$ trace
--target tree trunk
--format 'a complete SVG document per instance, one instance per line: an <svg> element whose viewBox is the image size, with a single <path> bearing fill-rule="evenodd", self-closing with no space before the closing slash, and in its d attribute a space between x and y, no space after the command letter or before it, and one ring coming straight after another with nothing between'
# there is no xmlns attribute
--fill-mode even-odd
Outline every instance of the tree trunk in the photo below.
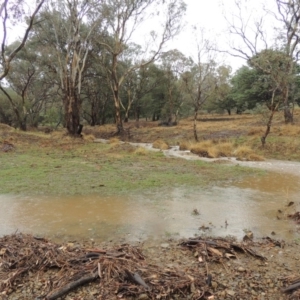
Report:
<svg viewBox="0 0 300 300"><path fill-rule="evenodd" d="M118 98L118 97L114 99L115 101L114 100L115 110L115 121L117 129L117 132L118 134L123 133L124 130L123 125L122 119L121 117L121 113L120 102Z"/></svg>
<svg viewBox="0 0 300 300"><path fill-rule="evenodd" d="M279 101L275 106L274 99L276 91L275 89L272 94L272 102L270 107L272 108L271 113L269 117L265 134L261 137L262 147L264 147L266 142L266 139L269 133L271 128L272 122L273 117L279 106Z"/></svg>
<svg viewBox="0 0 300 300"><path fill-rule="evenodd" d="M197 127L197 123L198 109L199 109L197 105L195 108L194 115L194 120L193 129L195 141L198 142Z"/></svg>
<svg viewBox="0 0 300 300"><path fill-rule="evenodd" d="M289 91L287 88L284 94L284 115L285 123L288 124L292 124L293 122L293 115L290 110L288 98L289 98Z"/></svg>
<svg viewBox="0 0 300 300"><path fill-rule="evenodd" d="M80 102L78 97L76 94L75 90L70 90L70 91L64 98L65 118L65 125L70 135L77 135L80 123Z"/></svg>
<svg viewBox="0 0 300 300"><path fill-rule="evenodd" d="M128 123L129 119L128 112L127 111L125 112L124 123Z"/></svg>
<svg viewBox="0 0 300 300"><path fill-rule="evenodd" d="M292 124L293 122L293 115L290 110L289 106L285 106L284 111L284 115L285 123L288 124Z"/></svg>

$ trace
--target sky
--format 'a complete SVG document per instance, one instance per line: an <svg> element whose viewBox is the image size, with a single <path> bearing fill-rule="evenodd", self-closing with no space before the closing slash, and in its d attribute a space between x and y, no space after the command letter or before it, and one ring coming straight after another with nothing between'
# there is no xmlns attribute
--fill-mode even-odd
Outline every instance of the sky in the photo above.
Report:
<svg viewBox="0 0 300 300"><path fill-rule="evenodd" d="M232 19L232 14L237 14L237 10L234 0L211 0L207 1L203 0L184 0L187 4L186 23L185 29L177 36L171 44L170 47L175 47L186 55L194 55L196 50L195 39L191 26L195 25L200 28L201 27L205 29L206 36L217 43L217 47L218 49L231 51L230 45L233 40L236 44L241 42L228 33L228 23L225 17L226 15L228 19ZM254 18L262 13L262 4L267 5L271 5L276 1L268 0L253 0L249 1L245 0L240 0L240 2L248 6L245 13ZM245 60L221 53L216 54L218 62L231 65L234 71L246 63ZM266 24L267 27L270 26Z"/></svg>

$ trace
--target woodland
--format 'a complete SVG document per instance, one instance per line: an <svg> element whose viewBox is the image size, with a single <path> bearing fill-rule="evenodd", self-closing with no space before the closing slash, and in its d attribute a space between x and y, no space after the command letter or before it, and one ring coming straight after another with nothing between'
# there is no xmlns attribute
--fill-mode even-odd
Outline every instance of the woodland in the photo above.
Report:
<svg viewBox="0 0 300 300"><path fill-rule="evenodd" d="M223 51L205 33L205 29L194 27L196 46L196 57L189 57L176 49L166 50L165 46L182 30L187 4L180 0L159 1L155 0L97 0L39 1L36 5L20 1L5 0L0 7L1 26L0 107L0 122L25 131L30 128L46 125L55 128L62 125L71 136L79 136L85 123L91 126L115 123L116 133L121 135L124 131L124 123L133 120L160 121L162 125L176 126L181 118L193 116L194 122L193 128L194 138L198 141L197 120L199 112L227 114L259 113L263 111L268 117L265 123L266 129L260 140L263 146L269 133L275 112L282 111L285 124L294 123L293 110L300 102L299 64L298 66L300 7L299 1L274 0L274 11L265 9L264 14L251 22L242 15L248 4L235 1L237 14L227 17L228 32L241 42L233 45L227 54L245 59L245 65L233 72L231 65L218 62L218 57ZM140 44L131 38L148 19L157 20L158 28L144 34L146 43ZM274 38L268 38L264 21L267 15L274 19ZM11 39L13 28L21 25L27 29L21 38Z"/></svg>

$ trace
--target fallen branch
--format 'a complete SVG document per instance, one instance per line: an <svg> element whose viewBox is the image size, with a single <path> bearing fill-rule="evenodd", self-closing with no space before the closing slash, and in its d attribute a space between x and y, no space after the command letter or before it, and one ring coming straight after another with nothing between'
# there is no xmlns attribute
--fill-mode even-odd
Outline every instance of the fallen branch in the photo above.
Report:
<svg viewBox="0 0 300 300"><path fill-rule="evenodd" d="M285 292L289 292L296 289L300 288L300 282L293 284L287 287L282 289L282 292L287 293Z"/></svg>
<svg viewBox="0 0 300 300"><path fill-rule="evenodd" d="M46 296L46 300L54 300L58 298L63 296L68 293L72 290L80 286L91 282L98 278L98 276L99 278L98 271L90 275L87 275L81 278L66 285L62 288L51 293Z"/></svg>

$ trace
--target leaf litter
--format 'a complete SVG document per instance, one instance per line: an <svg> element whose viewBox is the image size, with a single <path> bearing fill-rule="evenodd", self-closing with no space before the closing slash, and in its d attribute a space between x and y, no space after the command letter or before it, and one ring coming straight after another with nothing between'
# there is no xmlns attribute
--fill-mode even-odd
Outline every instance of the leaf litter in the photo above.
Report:
<svg viewBox="0 0 300 300"><path fill-rule="evenodd" d="M262 270L268 267L268 259L257 250L258 248L268 254L276 248L283 249L285 244L269 238L256 242L250 240L239 242L232 238L212 238L198 237L171 242L163 247L152 249L143 245L110 245L80 244L73 242L58 244L45 239L26 234L18 233L0 238L0 299L43 299L47 300L64 299L211 299L299 299L297 294L300 280L296 273L290 272L284 272L275 280ZM259 272L249 267L250 263L258 265Z"/></svg>

